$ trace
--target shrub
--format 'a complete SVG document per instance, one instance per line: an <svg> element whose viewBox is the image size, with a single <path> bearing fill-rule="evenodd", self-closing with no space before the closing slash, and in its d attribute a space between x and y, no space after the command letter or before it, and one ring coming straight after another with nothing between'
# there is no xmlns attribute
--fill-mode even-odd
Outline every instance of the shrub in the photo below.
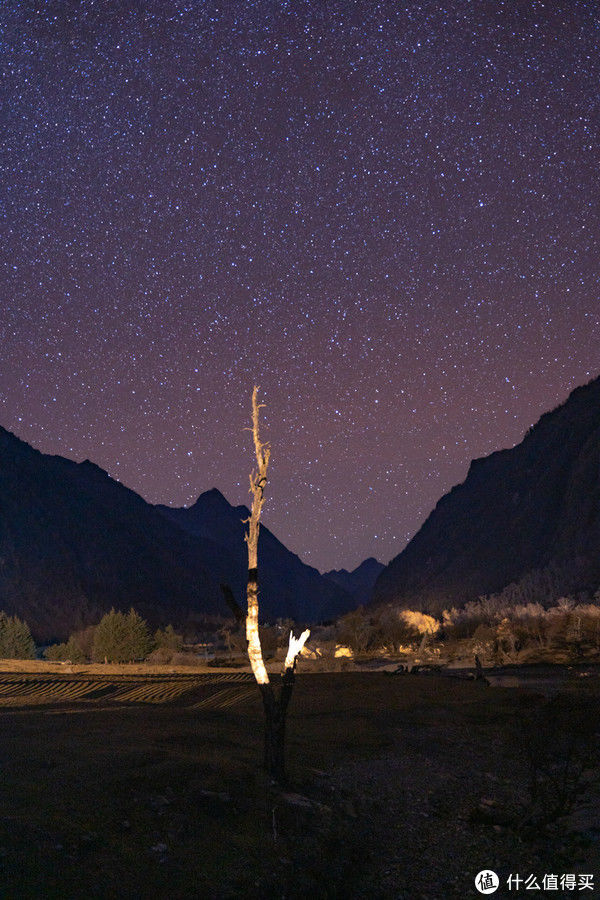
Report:
<svg viewBox="0 0 600 900"><path fill-rule="evenodd" d="M349 647L355 653L361 653L366 651L372 641L373 632L373 628L371 623L366 615L363 606L341 617L338 623L338 629L337 638L340 643Z"/></svg>
<svg viewBox="0 0 600 900"><path fill-rule="evenodd" d="M175 655L175 652L165 647L156 647L149 655L146 659L147 662L153 665L165 665L172 664Z"/></svg>
<svg viewBox="0 0 600 900"><path fill-rule="evenodd" d="M472 639L472 653L485 657L489 656L493 653L496 642L496 630L490 626L484 625L479 625L474 632Z"/></svg>
<svg viewBox="0 0 600 900"><path fill-rule="evenodd" d="M600 606L592 604L588 604L578 607L578 611L581 615L582 627L582 643L586 646L600 652Z"/></svg>
<svg viewBox="0 0 600 900"><path fill-rule="evenodd" d="M597 768L600 758L598 743L599 736L596 711L593 703L589 699L559 696L549 701L533 714L534 728L529 732L528 739L522 742L528 765L529 798L524 808L523 824L543 828L571 811L589 786L586 782L586 773Z"/></svg>
<svg viewBox="0 0 600 900"><path fill-rule="evenodd" d="M89 662L92 658L93 640L96 626L90 626L84 629L74 632L65 643L58 643L47 648L44 653L46 659L58 661L69 661L75 663L82 663Z"/></svg>
<svg viewBox="0 0 600 900"><path fill-rule="evenodd" d="M44 654L45 658L49 660L60 661L68 661L74 663L83 663L87 661L86 657L78 643L72 634L67 642L53 645L47 648Z"/></svg>
<svg viewBox="0 0 600 900"><path fill-rule="evenodd" d="M163 629L159 629L155 632L154 639L154 646L151 653L147 658L148 662L159 665L172 664L177 656L180 655L183 647L183 637L175 631L172 625L168 625Z"/></svg>
<svg viewBox="0 0 600 900"><path fill-rule="evenodd" d="M389 652L396 653L401 649L411 645L419 639L419 632L414 622L407 618L404 611L400 612L392 607L387 607L380 613L377 624L377 646Z"/></svg>
<svg viewBox="0 0 600 900"><path fill-rule="evenodd" d="M86 661L91 661L93 654L93 645L96 625L92 625L80 630L74 632L71 637L83 655Z"/></svg>
<svg viewBox="0 0 600 900"><path fill-rule="evenodd" d="M510 619L506 617L501 620L496 629L497 646L500 654L501 659L503 655L508 659L513 659L519 651L520 647Z"/></svg>

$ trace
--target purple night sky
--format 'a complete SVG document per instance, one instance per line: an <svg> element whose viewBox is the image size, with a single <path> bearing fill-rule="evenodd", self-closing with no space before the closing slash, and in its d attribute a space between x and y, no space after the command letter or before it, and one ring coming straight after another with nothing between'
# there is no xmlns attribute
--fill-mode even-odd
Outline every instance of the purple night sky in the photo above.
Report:
<svg viewBox="0 0 600 900"><path fill-rule="evenodd" d="M516 443L538 417L600 371L599 228L600 19L596 3L573 0L453 0L419 3L280 0L245 2L174 0L32 0L3 4L0 13L2 76L0 111L1 424L43 451L92 460L150 501L187 505L215 485L234 503L246 502L252 451L248 425L252 385L261 384L266 427L273 449L265 523L293 550L318 568L354 567L369 554L385 562L401 550L442 494L465 477L470 459Z"/></svg>

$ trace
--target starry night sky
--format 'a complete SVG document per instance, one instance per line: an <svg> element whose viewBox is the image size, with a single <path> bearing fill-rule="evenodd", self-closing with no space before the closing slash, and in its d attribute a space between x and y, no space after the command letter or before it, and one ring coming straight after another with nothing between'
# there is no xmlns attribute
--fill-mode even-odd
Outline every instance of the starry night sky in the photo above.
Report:
<svg viewBox="0 0 600 900"><path fill-rule="evenodd" d="M0 241L0 423L43 451L94 461L153 503L191 504L200 492L217 485L232 503L246 502L252 451L248 425L252 385L260 384L273 463L264 520L293 551L318 568L353 567L370 554L385 562L401 550L442 494L465 477L470 459L516 443L538 417L600 371L599 227L600 17L595 1L457 0L411 3L338 0L206 0L79 0L1 2Z"/></svg>

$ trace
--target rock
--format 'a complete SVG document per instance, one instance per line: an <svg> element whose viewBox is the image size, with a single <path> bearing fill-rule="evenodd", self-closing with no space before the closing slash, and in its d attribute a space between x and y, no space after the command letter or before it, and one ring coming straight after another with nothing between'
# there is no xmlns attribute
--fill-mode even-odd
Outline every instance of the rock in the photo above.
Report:
<svg viewBox="0 0 600 900"><path fill-rule="evenodd" d="M331 813L331 808L319 802L302 795L295 793L282 793L279 798L282 801L291 806L304 810L317 811L321 813Z"/></svg>
<svg viewBox="0 0 600 900"><path fill-rule="evenodd" d="M160 842L150 848L151 852L157 857L157 861L162 864L166 861L167 854L168 848L167 844L163 842Z"/></svg>
<svg viewBox="0 0 600 900"><path fill-rule="evenodd" d="M231 802L231 796L226 792L218 792L206 790L201 790L197 792L197 798L211 801L215 800L221 803L227 803Z"/></svg>
<svg viewBox="0 0 600 900"><path fill-rule="evenodd" d="M150 804L153 809L157 810L161 810L172 802L166 797L162 795L155 795L150 797Z"/></svg>
<svg viewBox="0 0 600 900"><path fill-rule="evenodd" d="M151 847L151 851L157 853L161 853L161 854L166 852L168 848L166 844L161 842Z"/></svg>
<svg viewBox="0 0 600 900"><path fill-rule="evenodd" d="M347 816L354 819L358 819L358 813L354 803L352 799L347 799L343 801L340 807L343 813Z"/></svg>
<svg viewBox="0 0 600 900"><path fill-rule="evenodd" d="M281 794L280 799L289 804L305 808L312 807L313 803L310 799L302 795L295 793L284 793L286 794Z"/></svg>

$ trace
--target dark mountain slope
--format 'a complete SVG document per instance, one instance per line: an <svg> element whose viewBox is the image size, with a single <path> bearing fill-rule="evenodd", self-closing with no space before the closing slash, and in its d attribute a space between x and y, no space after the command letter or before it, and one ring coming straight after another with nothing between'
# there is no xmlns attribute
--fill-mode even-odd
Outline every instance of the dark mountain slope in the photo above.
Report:
<svg viewBox="0 0 600 900"><path fill-rule="evenodd" d="M259 594L261 615L272 619L289 616L300 622L323 621L348 611L356 605L352 597L341 587L329 581L314 568L305 564L279 541L269 529L261 525L259 537ZM233 507L216 488L202 494L191 508L156 507L166 517L196 537L204 539L209 537L223 549L221 555L212 561L211 570L217 578L230 584L238 601L244 599L247 574L247 553L244 539L245 527L241 521L250 517L247 506Z"/></svg>
<svg viewBox="0 0 600 900"><path fill-rule="evenodd" d="M132 605L153 624L170 621L184 622L197 613L214 613L224 609L218 588L203 562L210 554L208 547L199 548L199 543L170 523L138 495L112 479L101 469L88 461L78 464L58 456L45 456L0 427L0 608L27 619L37 640L66 637L73 629L94 622L112 606L125 609Z"/></svg>
<svg viewBox="0 0 600 900"><path fill-rule="evenodd" d="M246 573L245 548L241 519L249 514L245 507L232 508L218 491L207 492L190 510L170 510L154 507L89 461L78 464L61 457L43 454L0 427L0 609L27 620L37 641L66 638L72 631L95 622L113 606L125 610L132 606L154 626L171 622L181 627L205 616L230 615L219 590L219 582L230 582L240 600L244 597ZM266 529L262 528L260 550L261 618L292 616L304 622L333 617L351 607L353 600L290 552Z"/></svg>
<svg viewBox="0 0 600 900"><path fill-rule="evenodd" d="M380 573L384 570L385 566L374 558L370 556L351 572L345 569L333 570L324 573L324 577L346 590L353 598L357 606L368 601L372 593L375 582Z"/></svg>
<svg viewBox="0 0 600 900"><path fill-rule="evenodd" d="M389 602L438 612L448 604L459 605L482 594L496 592L529 571L551 565L577 569L579 581L575 589L590 589L600 581L600 378L575 390L563 405L543 416L519 445L473 462L464 483L453 488L438 504L415 537L378 577L373 596L374 603Z"/></svg>

